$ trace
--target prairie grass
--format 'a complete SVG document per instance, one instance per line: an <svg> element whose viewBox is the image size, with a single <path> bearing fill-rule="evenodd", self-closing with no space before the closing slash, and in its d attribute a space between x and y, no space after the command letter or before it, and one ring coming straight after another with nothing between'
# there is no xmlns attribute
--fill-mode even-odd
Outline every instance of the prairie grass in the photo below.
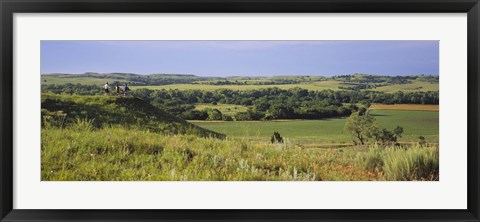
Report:
<svg viewBox="0 0 480 222"><path fill-rule="evenodd" d="M377 148L369 150L355 148L327 149L308 149L298 147L288 141L282 144L273 144L268 141L253 141L238 139L201 138L195 135L168 135L140 129L126 129L119 125L114 125L97 128L93 127L92 122L87 120L80 120L66 127L42 127L41 159L42 181L49 181L354 181L377 180L434 180L439 178L433 177L438 170L435 165L438 161L438 149L416 147L405 149L383 149ZM368 167L359 163L370 161L370 155L374 156L377 151L382 160L377 167ZM437 162L429 160L436 157Z"/></svg>
<svg viewBox="0 0 480 222"><path fill-rule="evenodd" d="M426 146L415 145L406 148L390 147L384 147L374 146L370 147L369 151L364 153L359 153L358 164L371 171L382 172L387 180L403 181L422 180L439 180L439 151L438 146Z"/></svg>

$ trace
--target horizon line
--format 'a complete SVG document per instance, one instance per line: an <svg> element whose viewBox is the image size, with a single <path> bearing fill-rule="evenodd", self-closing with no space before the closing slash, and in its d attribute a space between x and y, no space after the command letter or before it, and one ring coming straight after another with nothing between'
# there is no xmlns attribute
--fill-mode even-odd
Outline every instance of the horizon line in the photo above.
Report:
<svg viewBox="0 0 480 222"><path fill-rule="evenodd" d="M146 76L151 75L179 75L188 76L205 77L209 77L213 78L215 77L219 78L238 77L266 77L289 76L308 76L329 77L340 76L357 75L361 75L384 76L439 76L439 74L424 74L426 73L420 74L383 74L361 73L339 74L326 75L316 74L289 74L267 75L207 75L199 74L177 73L143 73L121 72L93 72L75 73L71 73L53 72L51 73L41 73L41 75L57 75L61 74L70 75L96 74L121 74L144 75Z"/></svg>

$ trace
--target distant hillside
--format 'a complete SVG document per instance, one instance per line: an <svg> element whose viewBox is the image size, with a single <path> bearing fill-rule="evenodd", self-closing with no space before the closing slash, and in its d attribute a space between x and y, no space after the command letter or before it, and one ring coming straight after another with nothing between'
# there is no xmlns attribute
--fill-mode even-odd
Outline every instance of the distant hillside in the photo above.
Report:
<svg viewBox="0 0 480 222"><path fill-rule="evenodd" d="M105 84L105 82L109 82L111 84L118 82L123 84L126 83L132 85L162 85L186 83L193 83L191 82L206 80L212 78L206 77L201 77L192 75L184 74L156 74L144 75L128 73L107 73L103 74L95 73L73 74L68 74L54 73L52 74L42 74L41 77L42 84L65 84L69 83L74 84L78 83L83 84Z"/></svg>
<svg viewBox="0 0 480 222"><path fill-rule="evenodd" d="M84 119L93 120L93 124L97 127L105 125L117 125L129 127L136 127L152 131L170 134L192 134L204 137L212 137L223 138L225 135L202 128L187 122L149 104L140 99L132 97L125 98L112 96L86 96L42 94L41 102L42 113L42 117L62 113L66 114L65 124L76 121L78 119Z"/></svg>
<svg viewBox="0 0 480 222"><path fill-rule="evenodd" d="M283 89L288 89L297 87L312 90L371 90L391 93L400 91L407 92L414 92L419 91L423 92L434 91L438 91L439 85L439 76L429 75L396 76L380 75L358 74L331 76L311 76L307 75L297 76L283 76L263 77L259 76L229 77L202 77L193 75L177 74L157 74L143 75L127 73L111 73L107 74L89 73L82 74L44 74L41 76L42 82L42 92L64 92L68 93L74 88L78 88L87 85L98 91L106 81L112 86L117 84L121 85L128 84L134 89L144 88L153 89L177 89L181 90L196 89L211 91L218 89L247 90L252 89L277 87Z"/></svg>

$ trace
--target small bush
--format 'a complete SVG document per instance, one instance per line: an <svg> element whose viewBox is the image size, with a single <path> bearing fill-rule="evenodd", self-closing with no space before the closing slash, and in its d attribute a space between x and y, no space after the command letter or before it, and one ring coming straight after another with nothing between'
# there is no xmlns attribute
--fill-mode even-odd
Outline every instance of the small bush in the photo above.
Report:
<svg viewBox="0 0 480 222"><path fill-rule="evenodd" d="M67 114L66 114L62 111L57 111L51 112L44 109L41 110L42 120L42 126L46 128L61 128L65 127L66 120Z"/></svg>
<svg viewBox="0 0 480 222"><path fill-rule="evenodd" d="M91 120L84 118L85 119L77 118L76 119L75 123L74 123L69 127L72 129L78 131L91 131L95 128L93 122L94 124L94 120L92 118Z"/></svg>
<svg viewBox="0 0 480 222"><path fill-rule="evenodd" d="M424 136L420 136L418 137L419 141L419 146L423 147L426 146L426 140Z"/></svg>
<svg viewBox="0 0 480 222"><path fill-rule="evenodd" d="M284 141L282 137L279 133L275 131L272 137L271 138L271 143L283 143Z"/></svg>

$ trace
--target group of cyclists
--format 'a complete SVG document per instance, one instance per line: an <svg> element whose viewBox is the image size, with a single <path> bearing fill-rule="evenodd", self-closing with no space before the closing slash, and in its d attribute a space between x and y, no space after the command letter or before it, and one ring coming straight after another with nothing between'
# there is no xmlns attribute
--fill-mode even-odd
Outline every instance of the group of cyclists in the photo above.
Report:
<svg viewBox="0 0 480 222"><path fill-rule="evenodd" d="M122 88L122 87L117 84L116 83L115 90L116 94L117 92L117 96L121 96L123 95L124 97L127 96L128 91L130 90L128 86L126 85L128 84L124 84L123 89ZM109 83L107 81L106 84L104 86L105 94L110 95L109 87ZM123 93L120 91L123 90Z"/></svg>

